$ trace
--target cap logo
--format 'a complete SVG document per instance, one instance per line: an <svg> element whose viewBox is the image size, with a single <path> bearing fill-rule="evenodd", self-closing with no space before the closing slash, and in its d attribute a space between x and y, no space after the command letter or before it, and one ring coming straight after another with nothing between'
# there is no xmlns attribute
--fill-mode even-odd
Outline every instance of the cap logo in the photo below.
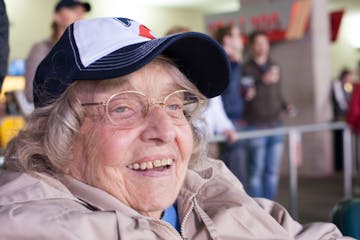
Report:
<svg viewBox="0 0 360 240"><path fill-rule="evenodd" d="M132 20L124 18L103 18L103 19L80 21L74 23L74 38L79 54L79 58L83 66L86 67L92 63L114 51L130 45L152 40L156 38L152 32L146 27ZM88 37L95 34L98 37Z"/></svg>
<svg viewBox="0 0 360 240"><path fill-rule="evenodd" d="M131 25L131 20L126 18L122 18L118 17L119 18L113 18L119 21L125 25L123 26L130 27Z"/></svg>
<svg viewBox="0 0 360 240"><path fill-rule="evenodd" d="M151 30L144 25L140 24L142 25L139 25L139 36L145 37L150 39L152 40L156 38L151 32ZM132 23L131 25L132 20L125 18L114 18L124 24L124 26L129 27L131 27Z"/></svg>
<svg viewBox="0 0 360 240"><path fill-rule="evenodd" d="M140 25L139 28L139 36L145 37L150 39L152 40L156 38L152 35L152 34L150 30L151 29L149 29L145 26L144 25Z"/></svg>

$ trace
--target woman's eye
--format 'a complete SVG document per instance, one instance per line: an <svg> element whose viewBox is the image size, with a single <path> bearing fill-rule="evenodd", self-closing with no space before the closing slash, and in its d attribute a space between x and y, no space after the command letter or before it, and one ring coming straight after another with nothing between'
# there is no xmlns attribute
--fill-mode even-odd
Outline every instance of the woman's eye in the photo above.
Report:
<svg viewBox="0 0 360 240"><path fill-rule="evenodd" d="M136 111L135 108L129 105L123 104L115 106L113 106L111 107L110 112L111 116L123 118L126 118L134 115Z"/></svg>
<svg viewBox="0 0 360 240"><path fill-rule="evenodd" d="M120 106L116 107L113 111L117 113L125 113L125 112L130 110L128 106Z"/></svg>
<svg viewBox="0 0 360 240"><path fill-rule="evenodd" d="M170 104L172 105L168 105L168 109L171 110L176 111L177 110L181 110L182 109L182 105L180 104Z"/></svg>

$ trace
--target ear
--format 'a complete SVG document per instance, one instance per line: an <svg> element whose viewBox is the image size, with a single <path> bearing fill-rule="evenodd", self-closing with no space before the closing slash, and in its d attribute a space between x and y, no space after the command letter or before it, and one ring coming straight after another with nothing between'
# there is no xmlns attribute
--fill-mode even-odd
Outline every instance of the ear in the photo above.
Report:
<svg viewBox="0 0 360 240"><path fill-rule="evenodd" d="M227 46L230 40L230 36L229 35L225 35L227 36L224 36L223 41L223 46Z"/></svg>
<svg viewBox="0 0 360 240"><path fill-rule="evenodd" d="M61 23L61 17L60 10L59 12L55 12L54 15L54 20L57 25L60 21Z"/></svg>

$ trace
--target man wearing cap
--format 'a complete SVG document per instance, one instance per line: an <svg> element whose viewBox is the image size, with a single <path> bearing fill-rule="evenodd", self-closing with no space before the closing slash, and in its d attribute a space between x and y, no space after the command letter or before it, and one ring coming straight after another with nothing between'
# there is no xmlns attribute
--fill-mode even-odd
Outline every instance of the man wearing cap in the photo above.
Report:
<svg viewBox="0 0 360 240"><path fill-rule="evenodd" d="M36 68L43 59L50 51L51 49L61 36L67 27L72 23L76 21L84 18L86 12L90 12L91 8L89 3L76 0L60 0L56 5L54 9L53 21L51 25L52 31L50 38L41 41L33 45L28 56L26 61L25 84L25 94L26 98L29 102L33 102L33 80L35 73Z"/></svg>
<svg viewBox="0 0 360 240"><path fill-rule="evenodd" d="M34 99L35 109L24 130L9 143L5 153L4 171L0 176L0 239L46 239L127 240L144 239L184 240L276 239L280 240L299 239L343 239L338 229L333 224L319 223L304 227L292 219L283 207L271 201L251 199L245 192L241 184L221 161L208 159L205 153L206 141L204 132L196 126L208 98L218 96L227 86L229 75L229 64L223 49L208 35L192 32L182 33L158 38L145 26L129 19L121 18L102 18L74 22L66 31L37 69L34 81Z"/></svg>

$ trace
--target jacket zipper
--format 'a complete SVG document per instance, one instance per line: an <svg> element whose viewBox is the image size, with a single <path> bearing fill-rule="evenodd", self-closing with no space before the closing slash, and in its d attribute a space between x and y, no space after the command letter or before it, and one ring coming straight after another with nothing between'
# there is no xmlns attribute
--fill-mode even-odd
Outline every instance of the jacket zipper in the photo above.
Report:
<svg viewBox="0 0 360 240"><path fill-rule="evenodd" d="M185 224L190 215L192 210L194 207L193 199L194 197L195 196L191 197L190 204L189 208L188 208L181 224L181 235L183 240L187 240L187 239L184 234L184 230Z"/></svg>
<svg viewBox="0 0 360 240"><path fill-rule="evenodd" d="M151 219L154 223L160 226L165 227L173 234L178 238L182 240L186 240L186 238L183 238L169 223L155 219Z"/></svg>

